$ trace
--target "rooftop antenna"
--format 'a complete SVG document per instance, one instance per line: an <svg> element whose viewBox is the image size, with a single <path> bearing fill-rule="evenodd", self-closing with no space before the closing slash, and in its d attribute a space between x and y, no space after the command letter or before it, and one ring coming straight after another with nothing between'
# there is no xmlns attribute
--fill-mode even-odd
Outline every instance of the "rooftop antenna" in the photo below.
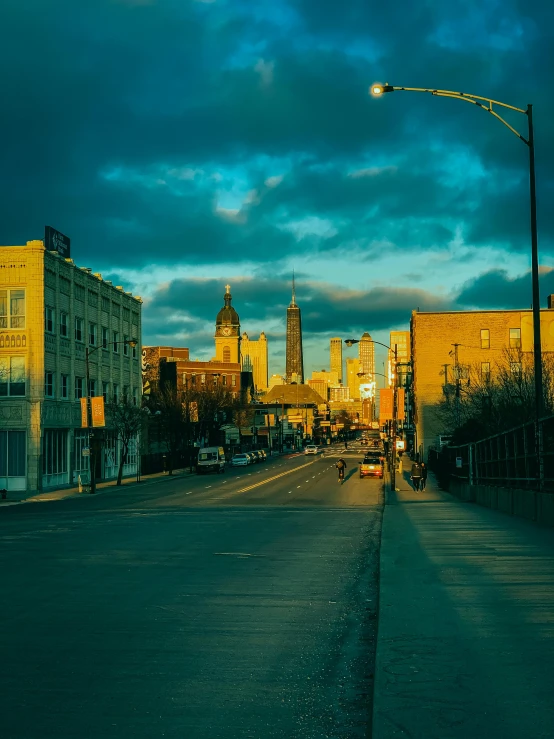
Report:
<svg viewBox="0 0 554 739"><path fill-rule="evenodd" d="M291 304L294 305L296 305L295 294L295 281L294 270L293 268L292 279L292 300Z"/></svg>

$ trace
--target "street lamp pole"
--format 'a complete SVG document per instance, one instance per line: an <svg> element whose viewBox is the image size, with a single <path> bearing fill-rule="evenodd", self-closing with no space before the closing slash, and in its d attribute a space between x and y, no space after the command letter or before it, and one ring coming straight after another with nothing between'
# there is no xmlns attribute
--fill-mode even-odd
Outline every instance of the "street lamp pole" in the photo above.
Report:
<svg viewBox="0 0 554 739"><path fill-rule="evenodd" d="M373 96L377 96L396 91L408 91L429 93L434 96L451 98L469 102L481 108L496 118L529 147L531 248L532 284L532 300L534 355L535 413L536 423L537 451L539 466L539 479L542 479L541 469L542 457L539 451L539 422L544 414L544 406L542 372L542 355L540 321L540 301L536 201L535 157L534 146L534 137L532 105L528 104L527 109L522 109L481 96L460 92L427 88L398 87L386 84L375 84L371 86L370 91ZM528 139L523 136L496 112L495 106L514 111L527 116L528 124Z"/></svg>

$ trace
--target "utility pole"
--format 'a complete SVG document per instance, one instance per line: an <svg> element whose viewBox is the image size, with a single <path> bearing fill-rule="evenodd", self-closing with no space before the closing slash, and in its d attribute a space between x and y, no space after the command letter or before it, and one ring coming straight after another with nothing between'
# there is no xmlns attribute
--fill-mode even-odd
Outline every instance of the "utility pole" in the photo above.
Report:
<svg viewBox="0 0 554 739"><path fill-rule="evenodd" d="M459 428L460 424L460 376L458 360L458 347L462 345L458 343L451 344L454 348L454 362L455 390L455 416L456 428Z"/></svg>

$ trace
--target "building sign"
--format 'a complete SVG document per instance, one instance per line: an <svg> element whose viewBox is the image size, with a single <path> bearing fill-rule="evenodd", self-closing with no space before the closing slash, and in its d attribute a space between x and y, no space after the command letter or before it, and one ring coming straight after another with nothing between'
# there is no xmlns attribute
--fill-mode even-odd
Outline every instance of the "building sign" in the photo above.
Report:
<svg viewBox="0 0 554 739"><path fill-rule="evenodd" d="M304 419L303 416L288 416L286 420L291 423L302 423Z"/></svg>
<svg viewBox="0 0 554 739"><path fill-rule="evenodd" d="M381 425L385 422L393 419L393 390L389 388L379 390L380 399L379 420Z"/></svg>
<svg viewBox="0 0 554 739"><path fill-rule="evenodd" d="M87 400L88 399L85 397L80 398L81 412L81 427L87 429L88 425Z"/></svg>
<svg viewBox="0 0 554 739"><path fill-rule="evenodd" d="M462 457L456 457L456 468L461 469L463 466L463 462Z"/></svg>
<svg viewBox="0 0 554 739"><path fill-rule="evenodd" d="M400 440L400 439L396 441L396 450L399 451L405 451L406 447L406 441L404 440Z"/></svg>
<svg viewBox="0 0 554 739"><path fill-rule="evenodd" d="M92 426L95 427L105 427L104 397L100 396L98 397L91 397L91 404Z"/></svg>
<svg viewBox="0 0 554 739"><path fill-rule="evenodd" d="M45 249L49 251L56 251L64 258L70 258L70 239L60 232L54 229L50 226L45 226Z"/></svg>
<svg viewBox="0 0 554 739"><path fill-rule="evenodd" d="M321 421L320 424L320 426L325 427L330 427L331 425L330 421Z"/></svg>

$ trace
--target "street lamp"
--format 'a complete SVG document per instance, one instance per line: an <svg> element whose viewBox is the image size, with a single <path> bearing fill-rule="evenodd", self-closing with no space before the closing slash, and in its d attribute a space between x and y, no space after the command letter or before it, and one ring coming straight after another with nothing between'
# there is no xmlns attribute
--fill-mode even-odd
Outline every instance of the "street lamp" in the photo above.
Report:
<svg viewBox="0 0 554 739"><path fill-rule="evenodd" d="M532 303L534 347L534 373L535 395L536 427L537 441L540 441L538 423L544 412L544 406L542 380L542 356L540 322L540 305L536 199L534 138L532 105L528 104L526 110L484 97L467 93L426 88L396 87L387 84L374 83L370 88L370 94L377 97L383 94L396 91L408 91L429 93L435 96L452 98L469 102L481 108L495 117L528 146L529 150L530 190L531 255L532 261ZM497 106L526 115L528 120L528 139L524 137L495 111L492 106ZM539 460L539 478L543 478L540 470L542 462L539 443L537 443L537 452Z"/></svg>
<svg viewBox="0 0 554 739"><path fill-rule="evenodd" d="M96 490L95 469L95 452L94 445L90 442L93 438L92 427L92 412L90 398L90 374L89 359L90 355L97 351L102 347L103 349L103 344L99 344L91 349L87 346L85 347L86 383L86 417L88 429L89 462L90 470L90 493L94 494ZM113 345L125 344L134 349L139 342L135 339L126 339L121 341L109 342ZM139 463L137 458L137 464Z"/></svg>
<svg viewBox="0 0 554 739"><path fill-rule="evenodd" d="M394 354L394 365L395 369L394 374L393 397L392 422L392 439L391 462L391 486L394 491L396 484L395 477L396 453L397 415L397 373L396 369L397 363L397 344L394 345L394 350L389 346L381 342L373 340L366 340L370 343L377 344L384 347ZM343 342L349 347L351 347L355 344L360 343L360 340L352 339L348 339Z"/></svg>

